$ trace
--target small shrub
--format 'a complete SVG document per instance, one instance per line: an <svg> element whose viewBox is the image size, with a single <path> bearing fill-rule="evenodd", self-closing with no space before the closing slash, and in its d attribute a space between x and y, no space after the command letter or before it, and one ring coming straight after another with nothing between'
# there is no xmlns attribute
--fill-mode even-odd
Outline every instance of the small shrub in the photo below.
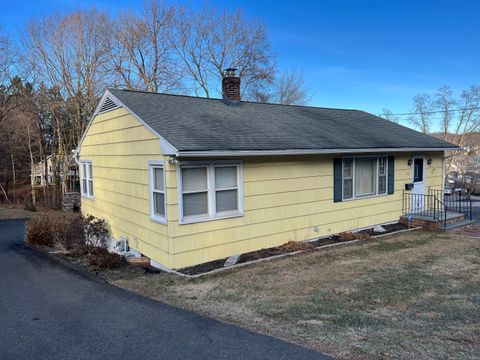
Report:
<svg viewBox="0 0 480 360"><path fill-rule="evenodd" d="M34 217L29 220L26 226L26 242L31 245L52 247L54 244L54 229L56 222L54 218L49 214L45 214L38 216Z"/></svg>
<svg viewBox="0 0 480 360"><path fill-rule="evenodd" d="M97 218L91 215L83 217L83 224L84 226L86 239L88 244L94 247L107 248L110 240L109 235L109 231L108 226L105 220Z"/></svg>
<svg viewBox="0 0 480 360"><path fill-rule="evenodd" d="M84 228L83 219L79 214L74 213L70 213L69 217L71 220L68 224L67 230L65 236L63 246L68 250L73 252L77 252L84 253L88 250L89 246L86 241Z"/></svg>
<svg viewBox="0 0 480 360"><path fill-rule="evenodd" d="M315 245L311 243L307 242L290 241L280 246L279 245L279 249L284 252L291 252L307 250L311 250L315 248Z"/></svg>
<svg viewBox="0 0 480 360"><path fill-rule="evenodd" d="M80 257L87 256L91 265L105 269L112 269L121 267L126 264L124 257L108 251L109 239L109 232L107 224L105 220L96 218L92 216L83 217L75 213L57 213L50 213L42 214L31 219L27 224L26 239L27 243L33 245L51 247L68 252L72 256Z"/></svg>
<svg viewBox="0 0 480 360"><path fill-rule="evenodd" d="M97 219L91 216L85 218L75 213L70 213L51 212L36 216L27 223L26 242L32 245L52 247L79 255L90 253L96 247L107 248L109 238L105 220ZM87 242L87 235L89 239Z"/></svg>
<svg viewBox="0 0 480 360"><path fill-rule="evenodd" d="M36 216L29 220L26 229L26 242L32 245L52 247L63 250L68 250L85 243L83 227L81 219L78 215L70 213L55 213L47 213Z"/></svg>
<svg viewBox="0 0 480 360"><path fill-rule="evenodd" d="M126 261L125 258L115 253L111 253L105 248L97 247L92 250L89 256L89 261L91 265L96 266L103 269L113 269L122 267L126 265Z"/></svg>
<svg viewBox="0 0 480 360"><path fill-rule="evenodd" d="M350 241L358 239L366 239L369 237L368 234L367 234L363 232L342 232L338 234L339 239L342 241Z"/></svg>

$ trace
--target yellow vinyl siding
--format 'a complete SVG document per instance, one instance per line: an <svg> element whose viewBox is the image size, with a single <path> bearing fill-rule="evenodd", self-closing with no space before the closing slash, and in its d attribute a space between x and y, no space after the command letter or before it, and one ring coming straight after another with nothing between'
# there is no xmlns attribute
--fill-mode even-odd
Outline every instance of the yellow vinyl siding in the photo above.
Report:
<svg viewBox="0 0 480 360"><path fill-rule="evenodd" d="M143 254L168 267L172 266L169 251L168 227L150 220L150 205L148 175L148 160L164 160L160 150L160 140L124 109L120 108L103 114L97 115L89 128L80 150L80 160L91 160L93 168L94 196L93 200L82 198L82 212L106 219L113 237L118 240L122 235L127 237L130 247Z"/></svg>
<svg viewBox="0 0 480 360"><path fill-rule="evenodd" d="M174 267L178 268L258 249L280 245L288 241L300 241L397 220L401 214L402 206L402 193L405 183L412 182L412 173L407 161L413 154L395 154L395 194L346 201L333 203L333 156L304 156L284 158L280 161L275 157L261 159L243 158L244 190L244 217L182 225L178 223L178 198L177 189L169 188L168 219L172 239L170 251L174 257ZM425 188L441 188L442 178L442 153L426 154L426 159L432 158L432 165L425 168ZM168 170L169 184L176 184L176 172L172 169Z"/></svg>
<svg viewBox="0 0 480 360"><path fill-rule="evenodd" d="M90 127L80 149L80 160L91 160L93 166L94 200L82 198L82 212L107 220L114 238L126 236L132 248L169 268L181 268L233 255L279 245L289 241L300 241L397 220L402 212L402 194L405 183L412 182L412 168L407 165L412 153L395 154L395 194L333 203L333 156L320 156L248 157L242 158L243 170L244 216L179 225L179 212L177 180L177 165L168 163L168 157L161 156L159 139L124 109L120 108L103 114L97 115ZM166 184L167 224L160 224L150 220L150 203L148 165L149 160L163 160ZM424 154L426 160L432 158L432 166L425 164L425 191L442 188L442 152Z"/></svg>
<svg viewBox="0 0 480 360"><path fill-rule="evenodd" d="M430 153L425 155L425 161L428 161L428 159L432 159L432 165L425 164L426 169L425 188L428 195L428 189L433 189L438 190L442 189L443 183L443 174L444 168L443 170L442 163L443 153Z"/></svg>

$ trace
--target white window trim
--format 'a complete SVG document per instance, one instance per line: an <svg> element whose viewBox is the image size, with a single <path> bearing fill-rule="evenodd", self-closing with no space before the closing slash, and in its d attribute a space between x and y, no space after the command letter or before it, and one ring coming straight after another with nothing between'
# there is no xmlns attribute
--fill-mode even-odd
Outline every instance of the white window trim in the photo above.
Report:
<svg viewBox="0 0 480 360"><path fill-rule="evenodd" d="M94 199L94 195L90 194L88 184L90 180L92 183L92 190L94 185L94 181L93 174L91 173L89 174L90 165L92 168L92 173L93 171L93 164L91 160L81 160L80 162L79 160L80 170L80 178L81 196L85 198L93 200ZM84 174L83 169L83 165L86 164L87 174ZM83 179L85 178L87 183L86 185L86 189L84 188L83 183ZM90 177L87 176L90 175Z"/></svg>
<svg viewBox="0 0 480 360"><path fill-rule="evenodd" d="M155 222L162 224L167 224L167 205L166 182L166 175L165 171L164 162L159 160L160 161L148 161L149 190L150 210L150 219ZM154 196L153 197L154 192L162 193L162 191L156 191L154 188L154 168L162 168L163 178L163 183L164 205L164 212L165 216L161 216L155 213Z"/></svg>
<svg viewBox="0 0 480 360"><path fill-rule="evenodd" d="M359 156L346 156L342 158L342 201L349 201L376 197L387 196L388 194L388 180L389 176L388 165L388 155L371 155L363 156ZM356 167L355 160L355 159L359 158L376 158L375 175L375 193L364 195L357 196L355 193L355 171ZM349 159L353 160L352 165L352 198L344 198L344 191L345 190L344 183L344 160ZM382 157L386 159L385 171L386 173L385 177L386 179L386 190L383 194L378 192L379 162L379 158L383 158Z"/></svg>
<svg viewBox="0 0 480 360"><path fill-rule="evenodd" d="M244 216L243 191L243 165L242 161L216 160L218 161L193 161L183 162L177 166L178 192L179 224L189 224L208 221L231 218ZM207 179L208 215L183 217L182 168L194 168L196 167L207 167ZM237 197L238 210L219 213L216 213L216 203L215 198L216 194L215 183L215 167L221 167L224 166L237 166ZM220 190L227 190L226 188Z"/></svg>

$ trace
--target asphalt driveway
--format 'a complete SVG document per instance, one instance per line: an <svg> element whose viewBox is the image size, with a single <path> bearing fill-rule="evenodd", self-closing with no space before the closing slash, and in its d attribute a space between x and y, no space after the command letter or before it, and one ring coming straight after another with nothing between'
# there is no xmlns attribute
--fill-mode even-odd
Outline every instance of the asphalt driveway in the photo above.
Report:
<svg viewBox="0 0 480 360"><path fill-rule="evenodd" d="M39 251L23 245L24 222L19 220L0 221L0 360L15 359L179 359L328 359L319 353L276 339L251 332L155 301L143 297L90 278L66 267Z"/></svg>

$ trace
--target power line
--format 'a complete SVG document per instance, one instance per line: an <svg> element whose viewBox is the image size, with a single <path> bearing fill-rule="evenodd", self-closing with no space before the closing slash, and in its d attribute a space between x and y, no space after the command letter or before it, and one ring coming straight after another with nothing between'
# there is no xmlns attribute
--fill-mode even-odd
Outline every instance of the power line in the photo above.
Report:
<svg viewBox="0 0 480 360"><path fill-rule="evenodd" d="M416 115L420 115L424 114L425 115L429 115L439 113L443 113L446 111L442 110L438 110L440 111L432 111L421 113L418 112L402 113L380 114L380 116L403 116ZM472 108L457 109L449 110L449 112L455 112L473 110L480 110L480 107L470 107Z"/></svg>

